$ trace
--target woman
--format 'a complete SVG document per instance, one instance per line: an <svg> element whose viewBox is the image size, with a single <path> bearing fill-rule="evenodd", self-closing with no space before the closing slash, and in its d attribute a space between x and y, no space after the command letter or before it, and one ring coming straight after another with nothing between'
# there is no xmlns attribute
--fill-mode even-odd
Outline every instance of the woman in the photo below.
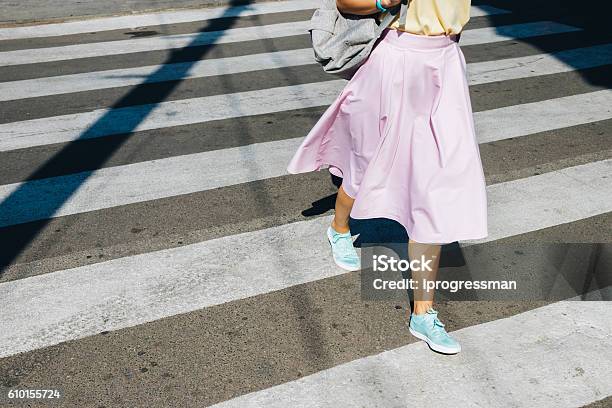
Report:
<svg viewBox="0 0 612 408"><path fill-rule="evenodd" d="M408 251L409 259L430 259L431 271L413 271L413 279L418 283L436 279L441 244L462 240L483 238L487 236L487 203L484 176L474 128L464 57L457 43L459 34L470 18L470 0L412 0L409 6L405 24L400 26L398 12L389 28L385 29L370 55L306 137L287 168L290 173L310 172L328 166L331 173L343 178L335 204L335 215L327 231L335 263L346 270L360 270L360 260L354 247L349 227L349 218L389 218L403 225L409 236ZM426 293L421 286L415 293L409 328L412 334L425 341L435 351L451 354L459 352L461 348L457 341L446 332L433 307L433 293ZM400 0L337 0L338 9L344 13L367 15L379 12L379 22L389 8L399 4Z"/></svg>

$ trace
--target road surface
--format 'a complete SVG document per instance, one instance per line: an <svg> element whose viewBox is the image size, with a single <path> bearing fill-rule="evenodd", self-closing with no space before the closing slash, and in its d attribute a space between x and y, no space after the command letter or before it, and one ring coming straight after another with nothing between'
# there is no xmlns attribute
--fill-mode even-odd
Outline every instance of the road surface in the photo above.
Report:
<svg viewBox="0 0 612 408"><path fill-rule="evenodd" d="M612 325L610 302L492 301L438 303L441 316L463 345L463 353L451 357L434 354L407 333L406 302L361 301L358 273L346 273L332 265L324 232L332 214L335 187L326 171L288 176L286 166L299 143L347 82L326 74L314 63L306 26L317 1L291 0L237 7L159 12L47 25L0 28L0 388L59 388L64 395L59 405L70 407L378 407L431 406L602 407L612 405ZM566 7L546 8L546 3L491 1L473 3L472 17L460 41L467 60L474 114L488 189L491 243L523 245L535 242L610 242L612 171L612 35L599 23L597 12L580 16ZM47 406L45 402L28 401L29 406Z"/></svg>

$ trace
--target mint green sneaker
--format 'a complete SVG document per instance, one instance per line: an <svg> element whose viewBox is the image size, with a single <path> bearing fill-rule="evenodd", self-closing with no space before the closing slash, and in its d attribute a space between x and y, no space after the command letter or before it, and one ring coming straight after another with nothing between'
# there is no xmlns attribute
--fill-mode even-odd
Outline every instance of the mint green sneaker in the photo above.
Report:
<svg viewBox="0 0 612 408"><path fill-rule="evenodd" d="M327 230L327 235L332 251L334 262L340 267L349 271L355 271L360 270L360 259L353 245L352 237L350 232L344 233L339 233L329 226Z"/></svg>
<svg viewBox="0 0 612 408"><path fill-rule="evenodd" d="M437 317L438 312L430 307L425 314L417 315L411 314L409 325L409 330L411 334L420 339L425 341L432 350L446 354L455 354L461 352L461 347L459 343L444 330L444 325Z"/></svg>

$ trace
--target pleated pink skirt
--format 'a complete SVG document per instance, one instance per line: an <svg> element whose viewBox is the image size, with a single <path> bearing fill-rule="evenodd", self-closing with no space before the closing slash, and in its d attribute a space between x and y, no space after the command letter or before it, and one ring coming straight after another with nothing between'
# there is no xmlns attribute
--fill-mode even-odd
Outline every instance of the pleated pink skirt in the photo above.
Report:
<svg viewBox="0 0 612 408"><path fill-rule="evenodd" d="M368 58L307 135L288 166L289 173L304 173L328 167L330 172L342 178L343 189L355 200L351 214L353 218L389 218L403 225L411 239L424 243L448 243L461 240L478 239L487 237L487 202L485 181L474 126L467 80L465 58L456 41L450 36L422 36L386 28Z"/></svg>

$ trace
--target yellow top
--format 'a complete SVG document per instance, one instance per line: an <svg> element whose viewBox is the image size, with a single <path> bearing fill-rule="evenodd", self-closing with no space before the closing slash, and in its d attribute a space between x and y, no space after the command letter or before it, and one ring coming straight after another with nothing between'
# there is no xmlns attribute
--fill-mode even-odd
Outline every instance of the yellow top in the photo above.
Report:
<svg viewBox="0 0 612 408"><path fill-rule="evenodd" d="M396 15L389 27L414 34L427 35L445 35L458 34L468 22L470 18L470 12L471 0L412 0L409 5L407 14L405 27L400 27L399 22L399 11ZM383 12L379 14L378 20L381 21L388 12Z"/></svg>

